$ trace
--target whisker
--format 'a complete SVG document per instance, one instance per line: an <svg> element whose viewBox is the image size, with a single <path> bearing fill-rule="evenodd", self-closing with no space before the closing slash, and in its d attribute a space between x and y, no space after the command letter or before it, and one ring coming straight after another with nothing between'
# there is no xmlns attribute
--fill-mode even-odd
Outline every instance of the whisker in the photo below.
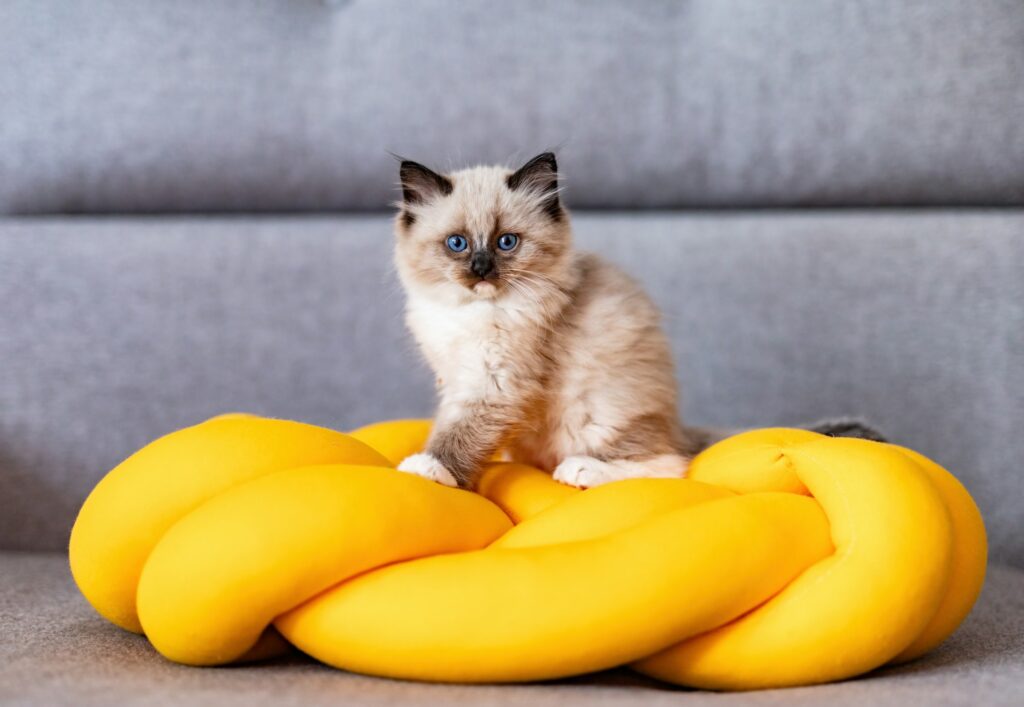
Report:
<svg viewBox="0 0 1024 707"><path fill-rule="evenodd" d="M552 284L557 285L557 281L552 278L541 273L515 268L506 268L505 272L524 277L532 278Z"/></svg>
<svg viewBox="0 0 1024 707"><path fill-rule="evenodd" d="M506 270L506 273L519 277L523 279L542 283L557 284L552 278L549 278L540 274L521 270Z"/></svg>

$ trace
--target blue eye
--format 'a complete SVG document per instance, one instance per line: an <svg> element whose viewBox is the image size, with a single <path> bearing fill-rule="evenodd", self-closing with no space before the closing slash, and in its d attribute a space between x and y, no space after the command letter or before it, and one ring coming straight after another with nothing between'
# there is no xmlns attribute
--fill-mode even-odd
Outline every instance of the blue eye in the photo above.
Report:
<svg viewBox="0 0 1024 707"><path fill-rule="evenodd" d="M467 249L468 243L467 239L461 235L451 235L446 239L446 244L449 249L454 252L461 252Z"/></svg>
<svg viewBox="0 0 1024 707"><path fill-rule="evenodd" d="M510 233L505 233L500 236L497 242L498 247L500 250L509 251L516 247L519 240L517 235Z"/></svg>

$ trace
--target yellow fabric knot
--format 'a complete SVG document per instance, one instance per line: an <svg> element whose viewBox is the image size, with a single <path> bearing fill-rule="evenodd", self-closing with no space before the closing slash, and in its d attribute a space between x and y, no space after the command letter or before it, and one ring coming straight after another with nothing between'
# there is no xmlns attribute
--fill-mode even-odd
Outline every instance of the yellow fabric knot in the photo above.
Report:
<svg viewBox="0 0 1024 707"><path fill-rule="evenodd" d="M266 657L291 644L328 665L368 674L429 681L488 682L543 680L624 665L675 684L716 689L753 689L839 680L929 651L952 633L970 610L982 586L986 563L986 535L979 511L961 483L934 462L902 447L788 429L757 430L726 439L695 458L687 479L637 479L577 492L524 465L495 463L487 469L477 493L453 489L392 469L401 458L422 448L431 423L419 419L381 423L347 434L294 422L231 413L162 437L128 458L101 481L83 504L70 538L70 563L78 587L100 614L125 629L144 633L161 654L183 664L212 665Z"/></svg>

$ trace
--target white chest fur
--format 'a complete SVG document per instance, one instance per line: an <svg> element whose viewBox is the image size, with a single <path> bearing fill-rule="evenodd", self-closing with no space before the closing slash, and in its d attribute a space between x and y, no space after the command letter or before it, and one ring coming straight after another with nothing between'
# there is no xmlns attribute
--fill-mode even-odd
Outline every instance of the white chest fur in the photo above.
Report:
<svg viewBox="0 0 1024 707"><path fill-rule="evenodd" d="M516 372L521 357L530 355L528 348L535 338L533 332L539 325L515 299L481 300L455 304L417 298L410 301L407 312L407 320L412 331L432 367L449 402L489 400L512 394L516 386Z"/></svg>

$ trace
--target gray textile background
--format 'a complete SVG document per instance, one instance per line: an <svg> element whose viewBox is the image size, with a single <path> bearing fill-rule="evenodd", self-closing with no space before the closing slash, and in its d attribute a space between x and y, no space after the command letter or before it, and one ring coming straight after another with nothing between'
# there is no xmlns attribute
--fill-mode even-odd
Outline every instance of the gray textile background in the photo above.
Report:
<svg viewBox="0 0 1024 707"><path fill-rule="evenodd" d="M377 209L395 197L396 168L386 149L439 165L524 159L548 147L559 147L573 205L603 208L770 205L1024 205L1024 7L1020 0L647 0L643 2L392 0L177 0L8 0L0 4L0 213Z"/></svg>
<svg viewBox="0 0 1024 707"><path fill-rule="evenodd" d="M672 688L623 670L537 684L517 685L436 685L367 677L329 668L300 655L263 664L218 668L197 668L170 663L159 656L142 637L122 631L97 616L73 586L64 557L0 552L0 700L2 704L75 705L145 705L151 707L190 705L262 707L356 706L361 707L498 707L606 707L640 704L651 707L790 707L794 705L827 705L841 707L904 707L908 704L1017 707L1024 673L1024 571L994 566L976 608L959 631L936 651L908 665L883 669L863 678L830 685L744 693L722 694Z"/></svg>
<svg viewBox="0 0 1024 707"><path fill-rule="evenodd" d="M1018 704L1024 679L1024 434L1024 0L557 0L90 0L0 1L0 550L0 598L0 705L12 704L551 704ZM143 640L101 621L72 586L63 553L75 512L98 479L128 454L161 434L225 411L242 410L347 429L372 420L431 413L431 380L400 324L402 297L390 272L390 225L380 209L396 197L397 166L388 150L446 169L476 162L517 162L556 147L580 242L632 270L662 306L679 365L688 421L719 426L794 424L845 413L862 414L898 441L932 456L962 478L985 514L994 561L976 611L946 645L917 662L837 685L733 695L670 690L623 672L527 686L442 686L373 679L332 670L298 657L265 665L198 670L164 662ZM256 212L360 211L378 215L259 217ZM798 210L662 212L680 208L792 207ZM119 213L163 213L153 218L107 217Z"/></svg>
<svg viewBox="0 0 1024 707"><path fill-rule="evenodd" d="M385 216L324 218L0 219L0 497L0 548L61 549L80 502L102 474L129 453L157 436L222 411L243 410L343 428L392 417L430 414L431 382L400 322L402 297L390 272L390 224ZM687 415L690 422L731 426L792 424L843 413L864 414L897 440L936 458L963 479L985 512L995 558L1024 566L1022 514L1024 435L1024 211L940 211L667 215L580 215L576 220L578 241L633 271L663 307L680 366Z"/></svg>

